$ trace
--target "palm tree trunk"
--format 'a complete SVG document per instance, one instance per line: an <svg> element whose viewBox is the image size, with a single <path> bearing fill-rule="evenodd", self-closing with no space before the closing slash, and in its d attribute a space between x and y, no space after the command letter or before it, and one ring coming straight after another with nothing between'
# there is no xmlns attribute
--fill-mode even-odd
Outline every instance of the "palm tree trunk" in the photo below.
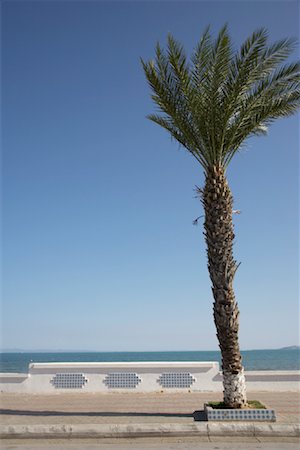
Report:
<svg viewBox="0 0 300 450"><path fill-rule="evenodd" d="M205 187L203 191L203 201L205 212L205 236L207 245L208 265L214 299L214 318L222 359L223 382L224 388L224 401L227 406L235 408L243 408L247 403L244 374L238 340L239 312L233 290L233 279L238 266L233 257L233 245L234 235L232 219L232 195L222 167L215 166L206 173Z"/></svg>

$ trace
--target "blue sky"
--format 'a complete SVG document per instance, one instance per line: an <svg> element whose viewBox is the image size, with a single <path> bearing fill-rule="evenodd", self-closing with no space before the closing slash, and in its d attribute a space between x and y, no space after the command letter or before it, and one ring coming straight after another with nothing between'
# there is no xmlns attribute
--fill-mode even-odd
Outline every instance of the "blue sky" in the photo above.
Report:
<svg viewBox="0 0 300 450"><path fill-rule="evenodd" d="M192 157L169 138L166 132L144 117L155 110L139 60L153 58L156 41L165 44L168 31L181 41L190 54L208 23L216 34L226 21L236 47L257 28L263 26L268 29L271 41L289 36L299 37L299 3L295 1L179 2L35 1L2 1L2 119L3 141L3 253L2 348L91 350L95 351L166 350L212 350L218 348L212 316L212 298L207 268L202 225L194 227L191 222L203 212L194 192L195 185L204 185L202 169ZM236 206L242 213L234 218L236 234L235 257L242 262L235 279L236 296L241 313L240 344L243 349L280 347L299 343L298 266L298 185L299 116L276 122L269 130L269 136L251 139L245 149L232 162L228 175Z"/></svg>

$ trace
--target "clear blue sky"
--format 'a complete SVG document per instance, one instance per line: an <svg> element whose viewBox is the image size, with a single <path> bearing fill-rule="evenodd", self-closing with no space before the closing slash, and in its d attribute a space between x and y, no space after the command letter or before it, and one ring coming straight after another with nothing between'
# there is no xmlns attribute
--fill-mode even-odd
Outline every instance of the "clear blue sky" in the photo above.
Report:
<svg viewBox="0 0 300 450"><path fill-rule="evenodd" d="M270 41L289 36L299 37L299 3L295 1L181 2L35 1L2 1L2 59L3 197L3 255L2 348L93 350L97 351L164 350L212 350L218 348L212 316L212 298L207 268L202 225L194 227L191 222L202 213L201 203L194 196L194 186L203 184L202 169L192 157L169 138L166 132L144 118L154 110L139 58L152 59L156 42L165 43L169 31L191 52L207 24L216 32L227 22L236 47L259 26L269 29ZM228 173L236 208L243 212L234 218L236 233L235 257L242 262L235 280L236 295L241 313L240 341L242 349L278 347L297 344L299 339L298 290L298 116L276 122L270 129L269 136L252 139L232 163Z"/></svg>

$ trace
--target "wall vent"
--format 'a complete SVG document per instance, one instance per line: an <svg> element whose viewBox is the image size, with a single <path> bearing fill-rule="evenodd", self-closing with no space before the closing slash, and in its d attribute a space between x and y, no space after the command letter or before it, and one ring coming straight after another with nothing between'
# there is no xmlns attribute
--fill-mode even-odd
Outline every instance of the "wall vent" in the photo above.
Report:
<svg viewBox="0 0 300 450"><path fill-rule="evenodd" d="M140 377L135 373L128 373L124 372L124 373L109 373L103 381L105 385L109 388L124 389L132 389L136 388L141 381Z"/></svg>
<svg viewBox="0 0 300 450"><path fill-rule="evenodd" d="M160 385L165 388L190 388L191 386L196 380L190 373L182 372L173 372L169 373L164 373L160 376L158 380L157 380Z"/></svg>
<svg viewBox="0 0 300 450"><path fill-rule="evenodd" d="M84 386L88 381L88 379L81 373L57 373L50 381L51 384L57 389L80 389L84 387Z"/></svg>

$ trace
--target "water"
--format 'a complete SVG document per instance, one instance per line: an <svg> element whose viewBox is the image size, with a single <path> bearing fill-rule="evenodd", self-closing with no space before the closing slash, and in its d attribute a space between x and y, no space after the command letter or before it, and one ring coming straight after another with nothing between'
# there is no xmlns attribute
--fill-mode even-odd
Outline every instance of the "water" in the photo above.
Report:
<svg viewBox="0 0 300 450"><path fill-rule="evenodd" d="M0 372L6 372L27 373L29 362L117 362L146 361L220 361L220 353L217 351L184 351L176 352L117 352L109 353L87 352L81 353L77 352L69 353L0 353ZM291 349L289 350L254 350L242 351L243 363L246 370L300 370L300 349Z"/></svg>

